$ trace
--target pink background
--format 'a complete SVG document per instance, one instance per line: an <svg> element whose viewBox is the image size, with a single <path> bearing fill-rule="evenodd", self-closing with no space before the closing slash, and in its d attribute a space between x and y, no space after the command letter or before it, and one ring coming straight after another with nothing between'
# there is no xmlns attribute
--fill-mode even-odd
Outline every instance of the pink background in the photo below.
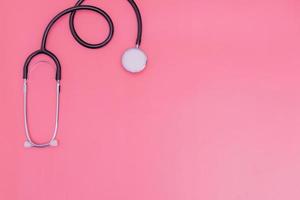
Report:
<svg viewBox="0 0 300 200"><path fill-rule="evenodd" d="M59 148L37 149L24 149L22 66L27 56L39 48L43 31L50 19L60 11L75 4L75 0L28 0L24 1L2 1L0 8L1 29L0 34L0 96L0 200L81 200L85 199L128 200L300 200L300 194L300 88L300 0L214 0L210 1L200 0L179 1L175 0L137 0L143 15L144 23L144 36L142 46L149 56L148 68L143 73L136 75L129 74L120 66L120 57L125 49L134 45L136 34L136 23L133 11L125 0L103 1L88 1L88 3L102 8L110 14L115 24L116 31L112 42L104 49L90 50L78 45L69 32L67 17L58 22L50 34L48 46L61 60L63 70L60 124L58 136L60 144ZM50 137L53 126L55 95L54 68L46 64L39 64L30 68L29 97L29 117L32 134L37 141L45 141ZM106 35L107 27L102 18L93 13L81 12L76 19L77 29L81 36L91 42L99 41Z"/></svg>

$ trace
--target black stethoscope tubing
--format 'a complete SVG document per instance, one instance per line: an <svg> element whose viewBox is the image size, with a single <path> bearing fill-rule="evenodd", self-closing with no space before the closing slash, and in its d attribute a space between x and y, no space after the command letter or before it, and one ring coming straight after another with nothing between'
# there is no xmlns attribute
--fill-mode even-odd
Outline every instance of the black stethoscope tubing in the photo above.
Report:
<svg viewBox="0 0 300 200"><path fill-rule="evenodd" d="M46 28L43 35L42 42L40 50L34 52L26 59L23 70L23 79L28 79L28 69L30 63L34 57L40 54L44 54L50 57L54 62L56 66L56 74L55 78L57 81L61 80L61 65L57 57L51 51L47 50L46 46L49 33L54 24L63 16L70 13L69 25L72 35L77 42L86 48L95 49L101 48L108 44L111 40L114 34L114 27L113 22L109 15L104 11L98 7L86 5L81 5L85 0L79 0L74 7L68 8L64 10L55 16L49 23ZM91 44L83 40L78 34L75 29L74 22L76 11L80 10L87 10L95 12L104 17L109 26L109 31L108 35L104 41L100 43L96 44ZM138 7L134 1L135 0L128 0L134 11L136 15L137 21L137 26L138 28L137 33L136 46L139 47L141 43L142 37L142 19L141 14Z"/></svg>

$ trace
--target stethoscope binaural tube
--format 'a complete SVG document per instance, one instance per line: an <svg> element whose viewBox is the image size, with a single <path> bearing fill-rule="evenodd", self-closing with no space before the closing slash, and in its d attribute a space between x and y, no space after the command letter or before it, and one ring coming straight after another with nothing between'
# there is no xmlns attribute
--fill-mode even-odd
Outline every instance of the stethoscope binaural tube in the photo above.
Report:
<svg viewBox="0 0 300 200"><path fill-rule="evenodd" d="M57 57L51 52L46 47L48 35L51 29L56 22L62 17L67 14L70 14L69 25L72 35L76 41L84 47L94 49L101 48L108 44L111 40L114 34L114 26L112 21L109 15L104 11L94 6L85 5L81 5L85 0L79 0L74 7L67 8L55 16L50 22L47 26L44 32L43 36L40 50L34 52L26 59L23 70L24 88L24 125L26 136L26 141L24 144L25 147L35 147L40 148L59 145L56 139L58 129L59 111L60 82L61 78L61 66L59 61ZM54 62L56 66L56 74L55 76L57 88L56 93L56 106L55 127L51 138L48 143L39 144L34 142L31 138L29 129L28 125L27 108L27 91L28 69L31 62L33 58L40 54L44 54L50 57ZM91 44L81 39L76 30L74 26L74 20L76 12L82 10L86 10L95 12L104 17L109 27L109 32L106 38L103 42L96 44ZM140 48L142 37L142 19L141 14L137 5L133 0L128 0L134 11L136 15L137 21L137 37L135 47L126 50L122 57L122 63L124 68L128 71L134 73L142 71L145 68L147 60L147 56Z"/></svg>
<svg viewBox="0 0 300 200"><path fill-rule="evenodd" d="M23 99L24 113L24 126L25 130L26 140L24 144L24 147L28 148L33 147L42 148L50 146L57 146L58 144L57 140L56 139L58 129L59 113L60 91L61 69L60 63L56 56L51 52L47 50L38 50L30 55L27 59L25 63L23 71L24 87L24 95ZM51 139L49 140L50 141L45 143L39 144L33 141L31 137L29 128L28 124L27 107L27 98L28 84L27 86L28 74L29 66L31 62L36 56L41 55L39 54L43 54L49 56L54 62L56 66L56 73L55 77L56 81L56 103L55 122L55 126L52 135Z"/></svg>

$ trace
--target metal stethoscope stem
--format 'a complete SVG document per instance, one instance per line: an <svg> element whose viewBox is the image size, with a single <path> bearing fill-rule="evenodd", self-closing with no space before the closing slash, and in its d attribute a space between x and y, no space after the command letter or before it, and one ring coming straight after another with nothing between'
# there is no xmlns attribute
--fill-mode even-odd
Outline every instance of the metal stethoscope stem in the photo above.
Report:
<svg viewBox="0 0 300 200"><path fill-rule="evenodd" d="M58 129L59 115L60 95L60 81L57 81L56 86L56 102L55 121L55 126L53 131L52 136L49 142L41 144L39 144L33 141L31 138L28 125L27 106L27 81L28 80L24 79L24 96L23 100L24 98L23 104L24 102L24 122L26 138L26 142L24 144L25 147L36 147L41 148L51 146L57 146L58 144L57 140L56 139Z"/></svg>

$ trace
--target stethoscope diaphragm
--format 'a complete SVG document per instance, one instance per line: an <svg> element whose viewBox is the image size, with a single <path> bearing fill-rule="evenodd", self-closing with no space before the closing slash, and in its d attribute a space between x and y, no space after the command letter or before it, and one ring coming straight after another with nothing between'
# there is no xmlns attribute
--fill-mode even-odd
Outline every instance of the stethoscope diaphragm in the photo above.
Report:
<svg viewBox="0 0 300 200"><path fill-rule="evenodd" d="M147 57L145 53L139 48L130 48L125 51L122 57L122 66L129 72L133 73L137 73L142 71L145 69L147 61Z"/></svg>

